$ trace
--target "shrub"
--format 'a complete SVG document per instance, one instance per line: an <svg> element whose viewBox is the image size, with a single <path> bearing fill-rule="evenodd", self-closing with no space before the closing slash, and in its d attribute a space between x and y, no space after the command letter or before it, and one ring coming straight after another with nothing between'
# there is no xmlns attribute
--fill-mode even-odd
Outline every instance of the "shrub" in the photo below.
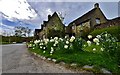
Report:
<svg viewBox="0 0 120 75"><path fill-rule="evenodd" d="M117 38L112 36L111 34L108 34L108 32L104 32L94 37L91 35L88 36L89 40L85 41L84 39L78 38L77 38L73 36L71 38L65 37L66 38L61 38L55 37L50 39L46 39L31 41L29 45L28 43L28 47L30 47L31 51L32 51L45 56L48 57L57 59L57 61L62 61L68 63L78 63L84 65L97 65L98 67L100 66L106 68L111 71L116 72L118 72L118 65L120 65L120 43L117 42ZM88 49L90 51L87 51ZM86 48L87 50L85 50ZM91 39L92 38L94 39Z"/></svg>
<svg viewBox="0 0 120 75"><path fill-rule="evenodd" d="M111 27L99 29L96 29L90 33L90 34L94 37L101 34L102 33L106 31L113 36L117 37L118 41L120 41L120 32L119 34L120 30L120 26L111 26Z"/></svg>
<svg viewBox="0 0 120 75"><path fill-rule="evenodd" d="M101 35L100 41L102 46L104 49L103 53L106 55L107 55L112 59L118 60L117 61L119 65L120 63L120 46L118 42L116 41L118 41L116 37L112 36L113 35L106 33L108 32L103 32Z"/></svg>

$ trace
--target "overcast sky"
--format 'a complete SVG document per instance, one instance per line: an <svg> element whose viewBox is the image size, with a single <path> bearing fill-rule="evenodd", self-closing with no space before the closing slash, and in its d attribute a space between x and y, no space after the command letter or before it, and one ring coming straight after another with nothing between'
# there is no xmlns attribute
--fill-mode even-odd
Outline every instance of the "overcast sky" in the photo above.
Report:
<svg viewBox="0 0 120 75"><path fill-rule="evenodd" d="M9 31L10 33L11 29L14 31L14 26L25 26L30 28L33 29L32 32L34 31L35 28L40 28L42 23L43 23L44 19L46 21L48 20L48 16L49 14L52 15L55 11L58 12L63 13L61 14L65 17L64 24L67 25L74 20L79 17L86 13L94 8L94 4L97 2L45 2L35 1L31 1L29 0L29 2L26 0L1 0L0 3L1 20L0 24L0 29L4 29L1 31L0 32L7 31ZM105 15L108 19L112 19L116 17L118 17L118 2L98 2L100 6L101 9Z"/></svg>

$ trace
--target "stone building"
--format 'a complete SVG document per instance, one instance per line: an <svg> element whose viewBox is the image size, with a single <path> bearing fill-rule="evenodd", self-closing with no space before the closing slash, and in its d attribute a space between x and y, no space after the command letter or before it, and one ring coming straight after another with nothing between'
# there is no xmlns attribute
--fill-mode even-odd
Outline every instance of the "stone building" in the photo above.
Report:
<svg viewBox="0 0 120 75"><path fill-rule="evenodd" d="M34 37L35 39L39 39L39 35L40 37L39 33L40 31L41 33L42 29L35 29L34 33Z"/></svg>
<svg viewBox="0 0 120 75"><path fill-rule="evenodd" d="M112 19L107 21L107 22L100 24L97 25L93 28L97 29L109 27L114 26L120 26L120 17L119 17Z"/></svg>
<svg viewBox="0 0 120 75"><path fill-rule="evenodd" d="M65 33L69 35L69 36L73 35L77 37L81 36L86 34L87 35L86 33L88 33L95 28L93 27L99 24L106 23L107 21L107 19L99 7L99 5L97 2L94 6L94 8L87 13L73 21L68 25L67 30L68 32Z"/></svg>
<svg viewBox="0 0 120 75"><path fill-rule="evenodd" d="M54 12L52 16L50 15L48 15L48 21L43 21L43 24L41 25L41 29L37 30L39 29L35 30L35 36L38 36L40 40L41 39L44 38L57 37L55 36L60 37L64 37L65 35L65 30L64 29L65 27L61 20L56 12Z"/></svg>
<svg viewBox="0 0 120 75"><path fill-rule="evenodd" d="M116 25L118 26L120 23L120 17L110 20L107 19L99 7L99 5L97 2L94 6L94 8L82 16L73 21L69 24L67 25L69 26L64 26L64 25L56 12L54 12L52 16L50 15L48 15L48 21L43 21L43 24L41 25L41 29L35 29L35 36L37 39L44 38L48 38L57 36L58 37L64 37L65 35L70 36L82 37L83 36L85 37L87 35L92 31L97 28L101 28L108 27Z"/></svg>

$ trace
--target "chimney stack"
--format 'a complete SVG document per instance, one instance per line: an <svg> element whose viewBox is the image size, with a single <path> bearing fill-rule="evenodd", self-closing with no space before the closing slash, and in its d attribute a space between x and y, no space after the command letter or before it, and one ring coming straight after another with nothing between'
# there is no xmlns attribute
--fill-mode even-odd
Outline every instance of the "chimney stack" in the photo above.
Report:
<svg viewBox="0 0 120 75"><path fill-rule="evenodd" d="M52 15L48 15L48 20L50 20L51 16Z"/></svg>
<svg viewBox="0 0 120 75"><path fill-rule="evenodd" d="M97 2L95 5L94 3L94 8L99 8L99 4Z"/></svg>

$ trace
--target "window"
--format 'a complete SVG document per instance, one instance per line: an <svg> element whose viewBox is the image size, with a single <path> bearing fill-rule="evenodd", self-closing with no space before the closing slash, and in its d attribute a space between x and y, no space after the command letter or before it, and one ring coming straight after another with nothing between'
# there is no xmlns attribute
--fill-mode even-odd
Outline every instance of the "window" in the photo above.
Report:
<svg viewBox="0 0 120 75"><path fill-rule="evenodd" d="M74 31L75 27L75 23L74 22L72 28Z"/></svg>
<svg viewBox="0 0 120 75"><path fill-rule="evenodd" d="M72 29L75 29L74 25L73 27L72 25Z"/></svg>
<svg viewBox="0 0 120 75"><path fill-rule="evenodd" d="M96 24L100 24L100 18L96 18Z"/></svg>

